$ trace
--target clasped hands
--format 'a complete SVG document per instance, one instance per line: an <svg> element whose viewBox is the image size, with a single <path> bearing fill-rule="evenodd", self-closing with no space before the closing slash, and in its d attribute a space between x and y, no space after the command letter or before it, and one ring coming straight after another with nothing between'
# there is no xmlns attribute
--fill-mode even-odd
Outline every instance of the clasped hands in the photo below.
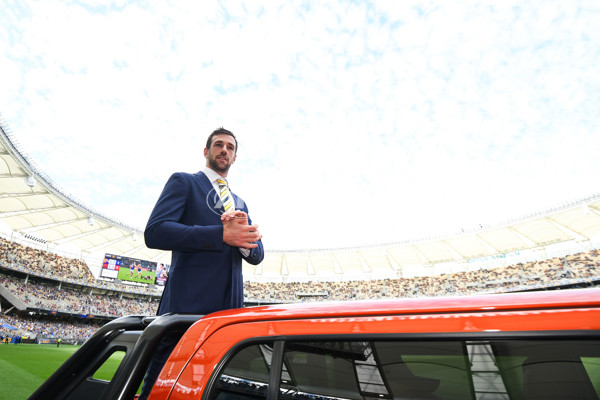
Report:
<svg viewBox="0 0 600 400"><path fill-rule="evenodd" d="M258 247L259 246L255 243L263 237L258 230L258 225L248 225L248 215L244 212L240 210L230 210L222 214L221 219L223 226L223 241L229 245L235 247L250 249Z"/></svg>

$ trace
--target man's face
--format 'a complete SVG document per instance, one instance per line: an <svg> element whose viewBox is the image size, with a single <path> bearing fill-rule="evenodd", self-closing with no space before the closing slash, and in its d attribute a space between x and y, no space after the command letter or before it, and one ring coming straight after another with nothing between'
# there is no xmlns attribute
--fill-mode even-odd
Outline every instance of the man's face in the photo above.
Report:
<svg viewBox="0 0 600 400"><path fill-rule="evenodd" d="M204 155L207 161L207 166L219 173L227 173L231 165L235 162L236 156L236 147L235 139L229 135L224 134L222 135L215 135L212 139L210 148L204 148Z"/></svg>

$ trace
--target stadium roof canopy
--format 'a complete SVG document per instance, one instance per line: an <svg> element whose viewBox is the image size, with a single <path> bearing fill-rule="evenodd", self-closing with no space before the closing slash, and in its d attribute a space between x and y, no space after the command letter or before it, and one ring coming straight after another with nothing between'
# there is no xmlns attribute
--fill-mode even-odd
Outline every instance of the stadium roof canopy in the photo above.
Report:
<svg viewBox="0 0 600 400"><path fill-rule="evenodd" d="M14 238L44 245L49 251L60 250L80 256L109 253L135 258L170 263L170 252L146 248L141 231L99 213L80 203L59 189L49 177L37 170L27 156L23 154L11 140L12 138L5 125L0 123L0 229Z"/></svg>
<svg viewBox="0 0 600 400"><path fill-rule="evenodd" d="M491 259L526 250L543 249L547 246L562 243L566 245L600 241L600 194L583 200L495 227L444 237L425 239L360 248L340 249L311 249L300 251L268 251L262 264L257 267L244 264L244 277L252 279L285 280L327 279L350 277L369 279L402 275L402 271L452 263L459 265L478 259ZM105 253L170 264L170 252L146 248L142 232L91 209L61 191L50 178L39 172L13 142L5 124L0 123L0 231L13 240L28 241L50 251L70 253L85 260L101 260Z"/></svg>

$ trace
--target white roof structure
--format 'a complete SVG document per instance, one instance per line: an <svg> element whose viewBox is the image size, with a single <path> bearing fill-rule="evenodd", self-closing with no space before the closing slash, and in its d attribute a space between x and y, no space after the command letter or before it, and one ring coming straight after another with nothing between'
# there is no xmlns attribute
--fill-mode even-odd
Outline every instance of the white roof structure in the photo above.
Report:
<svg viewBox="0 0 600 400"><path fill-rule="evenodd" d="M50 251L65 251L81 258L97 255L101 257L108 253L146 260L170 263L170 253L165 251L150 249L145 246L142 232L99 213L85 206L66 194L54 184L50 178L36 170L29 159L11 142L11 137L5 126L0 124L0 231L18 238L40 243Z"/></svg>
<svg viewBox="0 0 600 400"><path fill-rule="evenodd" d="M280 281L329 280L333 278L376 279L387 277L409 276L416 271L439 271L439 267L460 269L478 260L491 260L526 251L545 251L549 246L560 244L573 247L586 243L590 246L600 242L600 194L500 226L449 236L360 248L340 249L309 249L301 251L268 251L261 266L244 265L245 279ZM105 253L170 264L170 252L146 248L144 243L143 232L92 210L66 194L54 184L50 178L39 172L11 141L12 137L4 125L0 123L0 231L13 238L37 243L50 251L66 251L87 261L98 260L98 268Z"/></svg>

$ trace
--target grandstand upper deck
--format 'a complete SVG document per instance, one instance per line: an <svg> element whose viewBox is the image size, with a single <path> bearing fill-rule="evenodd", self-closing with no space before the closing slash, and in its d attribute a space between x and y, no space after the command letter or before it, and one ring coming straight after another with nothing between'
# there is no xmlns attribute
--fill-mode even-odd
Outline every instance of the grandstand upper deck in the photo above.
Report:
<svg viewBox="0 0 600 400"><path fill-rule="evenodd" d="M496 267L585 251L600 247L600 194L494 226L488 226L437 237L417 239L366 247L298 250L293 251L266 249L265 261L259 267L244 263L244 278L249 281L264 282L305 281L348 281L366 279L409 277L456 272L484 267ZM18 148L5 124L0 120L0 233L14 242L29 243L45 250L85 261L93 276L97 277L105 253L170 264L170 252L148 249L143 242L141 231L96 212L75 199L59 188Z"/></svg>

